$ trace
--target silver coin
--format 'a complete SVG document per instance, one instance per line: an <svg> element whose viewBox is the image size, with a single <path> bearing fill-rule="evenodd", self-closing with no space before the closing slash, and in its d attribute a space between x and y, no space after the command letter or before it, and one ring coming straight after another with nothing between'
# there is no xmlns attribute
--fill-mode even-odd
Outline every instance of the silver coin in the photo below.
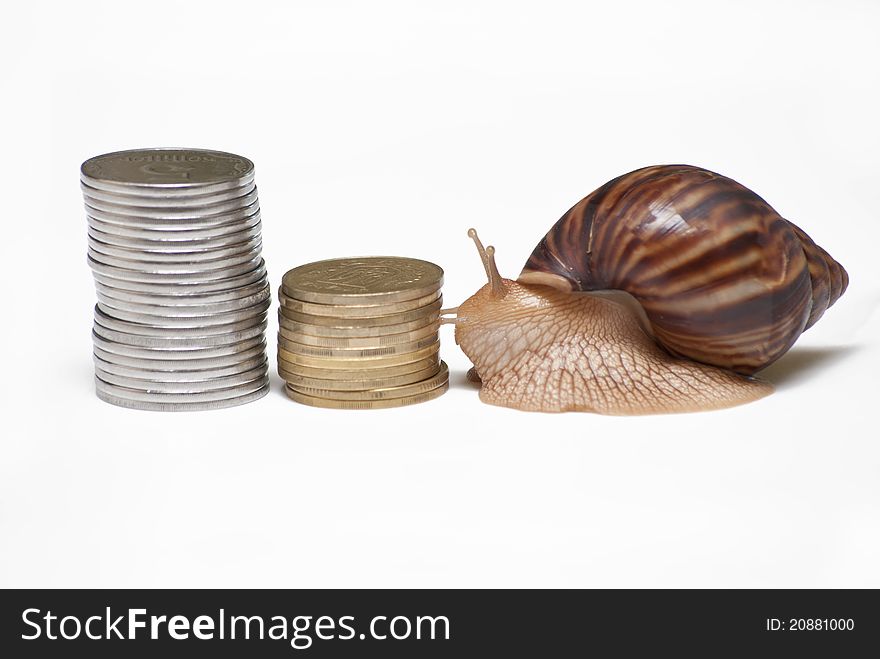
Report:
<svg viewBox="0 0 880 659"><path fill-rule="evenodd" d="M147 411L174 412L193 412L213 410L232 407L255 401L265 396L269 390L268 377L261 387L251 392L224 399L199 402L165 402L161 399L157 400L134 400L130 398L117 395L113 392L126 391L122 388L114 387L110 384L103 388L96 384L96 393L99 399L110 404L126 408Z"/></svg>
<svg viewBox="0 0 880 659"><path fill-rule="evenodd" d="M269 314L265 311L244 317L240 320L216 324L200 324L192 321L171 327L167 325L164 317L156 317L150 316L150 322L142 322L119 318L115 315L109 314L97 304L94 310L94 322L107 329L129 334L144 336L152 336L169 339L196 338L230 334L249 329L258 325L266 325Z"/></svg>
<svg viewBox="0 0 880 659"><path fill-rule="evenodd" d="M116 300L162 307L193 306L216 304L224 302L237 301L251 296L263 294L263 290L270 285L266 276L251 284L219 292L204 294L189 294L181 293L173 295L127 291L103 284L99 281L95 281L95 287L97 292L109 298Z"/></svg>
<svg viewBox="0 0 880 659"><path fill-rule="evenodd" d="M153 232L158 234L150 237L137 237L120 235L113 232L108 232L89 226L87 232L89 237L104 244L122 248L155 251L163 253L183 253L194 252L207 249L228 247L249 241L261 236L261 226L258 224L239 231L220 236L189 239L180 232Z"/></svg>
<svg viewBox="0 0 880 659"><path fill-rule="evenodd" d="M168 350L178 352L219 348L226 346L240 346L243 342L263 338L266 328L262 324L249 330L244 330L231 334L206 337L172 338L149 336L129 335L93 325L93 341L97 346L96 336L106 342L110 342L114 346L125 345L131 348L161 352L163 357Z"/></svg>
<svg viewBox="0 0 880 659"><path fill-rule="evenodd" d="M267 299L255 305L242 309L195 316L174 316L169 313L163 314L149 314L109 308L100 301L97 305L103 314L112 318L150 326L155 327L163 327L171 329L182 328L202 328L220 325L227 325L239 322L244 322L264 314L271 305L271 300Z"/></svg>
<svg viewBox="0 0 880 659"><path fill-rule="evenodd" d="M192 295L209 294L234 290L261 280L267 276L264 260L260 259L257 267L250 271L225 279L214 281L179 282L173 281L164 283L131 281L108 276L93 270L93 279L97 282L113 289L159 295Z"/></svg>
<svg viewBox="0 0 880 659"><path fill-rule="evenodd" d="M90 250L105 256L138 263L183 264L209 262L213 263L224 259L233 258L262 248L262 240L259 235L244 242L222 247L213 247L197 248L191 251L176 250L172 251L157 249L122 247L103 243L88 235L87 243Z"/></svg>
<svg viewBox="0 0 880 659"><path fill-rule="evenodd" d="M235 213L226 214L209 222L204 222L196 218L188 220L174 220L166 222L129 220L125 221L111 214L85 210L88 224L102 231L115 234L153 239L157 237L168 237L173 239L178 234L188 240L224 235L238 231L259 224L261 219L259 204Z"/></svg>
<svg viewBox="0 0 880 659"><path fill-rule="evenodd" d="M133 371L163 371L176 372L199 371L211 371L238 367L240 363L267 358L266 344L264 339L252 347L229 355L202 358L194 357L183 359L142 358L122 355L104 350L97 346L93 346L93 355L95 359L99 359L105 364L111 364L119 368L133 369ZM151 355L162 356L163 351L151 351Z"/></svg>
<svg viewBox="0 0 880 659"><path fill-rule="evenodd" d="M226 388L200 392L184 393L157 393L143 391L106 382L96 375L95 379L97 389L101 392L132 401L163 403L190 403L220 401L257 391L268 384L268 375L264 376L249 382Z"/></svg>
<svg viewBox="0 0 880 659"><path fill-rule="evenodd" d="M154 337L158 339L210 339L214 337L222 343L222 337L247 331L259 326L268 324L268 314L264 311L250 316L246 315L239 319L224 323L200 324L198 320L184 315L179 325L169 327L164 316L156 320L154 316L150 316L150 322L140 322L107 314L107 310L97 306L95 310L95 323L108 330L144 337ZM229 317L224 315L224 319Z"/></svg>
<svg viewBox="0 0 880 659"><path fill-rule="evenodd" d="M127 188L100 183L80 177L80 185L92 190L99 190L104 193L149 200L156 199L178 199L185 203L192 199L226 193L233 193L253 185L255 177L251 174L250 176L220 184L202 186L185 190L179 190L149 186L145 186L138 188Z"/></svg>
<svg viewBox="0 0 880 659"><path fill-rule="evenodd" d="M101 350L110 354L140 359L152 359L164 361L177 361L200 360L222 358L240 354L261 344L265 346L265 336L261 334L235 343L214 346L189 348L173 346L157 347L134 346L125 344L104 338L93 331L92 337L95 350Z"/></svg>
<svg viewBox="0 0 880 659"><path fill-rule="evenodd" d="M169 381L150 379L144 379L121 376L101 370L96 365L96 376L107 383L149 393L184 394L195 394L209 392L247 384L266 376L268 370L268 366L264 363L255 368L236 374L213 378L206 378L197 380Z"/></svg>
<svg viewBox="0 0 880 659"><path fill-rule="evenodd" d="M158 284L204 284L226 280L250 272L263 263L262 257L256 256L251 260L238 265L213 270L203 270L191 272L156 273L109 265L94 259L89 255L86 260L93 271L108 277L130 282L138 282Z"/></svg>
<svg viewBox="0 0 880 659"><path fill-rule="evenodd" d="M120 195L128 195L152 199L178 198L184 200L194 197L215 194L238 189L245 187L253 183L255 179L254 171L238 179L230 179L224 182L207 184L185 188L164 187L156 185L145 185L139 186L121 185L95 180L88 177L80 176L80 184L104 192Z"/></svg>
<svg viewBox="0 0 880 659"><path fill-rule="evenodd" d="M172 305L160 305L138 302L131 302L104 295L101 291L97 291L98 301L106 308L146 314L163 315L178 317L199 316L240 310L251 307L269 299L271 294L271 288L267 285L260 291L251 295L228 301L187 305L176 304Z"/></svg>
<svg viewBox="0 0 880 659"><path fill-rule="evenodd" d="M235 300L213 304L182 305L182 304L169 305L145 304L141 302L129 302L105 295L98 290L97 294L98 301L105 311L110 310L114 313L122 311L166 318L201 318L218 314L231 313L251 308L269 299L271 290L267 285L262 292Z"/></svg>
<svg viewBox="0 0 880 659"><path fill-rule="evenodd" d="M258 200L255 194L245 196L240 202L228 202L194 210L174 208L151 210L131 207L131 212L124 212L125 207L115 206L88 198L84 198L86 213L91 215L93 211L101 214L105 222L145 228L166 228L172 231L175 224L186 226L193 225L189 228L205 228L221 226L255 213L260 210Z"/></svg>
<svg viewBox="0 0 880 659"><path fill-rule="evenodd" d="M259 258L261 242L256 247L252 247L246 251L236 255L221 258L205 260L171 261L157 261L135 260L131 258L108 255L98 251L89 244L88 255L94 261L108 265L153 274L162 274L169 275L199 273L226 269Z"/></svg>
<svg viewBox="0 0 880 659"><path fill-rule="evenodd" d="M94 156L83 163L80 170L82 181L94 187L138 191L142 189L162 190L166 192L187 192L203 190L208 187L240 182L253 177L255 165L248 159L234 154L212 150L185 148L152 148L120 151Z"/></svg>
<svg viewBox="0 0 880 659"><path fill-rule="evenodd" d="M251 216L223 225L205 228L177 228L173 229L132 227L101 221L87 214L87 223L89 228L102 234L112 236L117 240L144 240L152 242L190 242L204 240L223 240L233 235L247 231L257 233L262 229L260 212Z"/></svg>
<svg viewBox="0 0 880 659"><path fill-rule="evenodd" d="M85 197L107 203L124 206L129 206L141 208L160 208L173 207L177 208L202 207L229 201L245 196L256 189L255 183L251 181L242 186L221 191L182 196L165 194L161 196L111 192L95 188L85 183L81 183L81 191Z"/></svg>
<svg viewBox="0 0 880 659"><path fill-rule="evenodd" d="M123 219L142 220L156 220L163 221L220 216L246 208L258 203L258 194L256 188L250 192L234 199L196 207L175 206L167 207L137 207L107 202L84 195L84 200L88 209L94 209Z"/></svg>
<svg viewBox="0 0 880 659"><path fill-rule="evenodd" d="M248 204L222 211L214 211L210 209L202 209L198 212L167 214L167 217L160 216L157 210L154 215L115 212L114 209L97 207L85 200L84 209L88 217L93 217L107 224L117 226L164 231L172 231L206 229L222 227L238 222L244 222L250 217L260 212L260 206L256 198L252 198Z"/></svg>
<svg viewBox="0 0 880 659"><path fill-rule="evenodd" d="M164 382L181 382L206 380L235 375L260 367L268 363L267 355L261 354L248 359L243 359L236 363L225 366L211 368L191 369L158 369L139 367L134 367L105 360L95 355L93 359L97 371L107 373L115 376L146 380L152 380Z"/></svg>
<svg viewBox="0 0 880 659"><path fill-rule="evenodd" d="M178 332L171 333L165 336L159 336L155 334L134 334L108 328L96 322L93 326L93 334L98 336L105 340L134 347L163 350L164 349L179 350L207 348L238 344L245 341L263 336L268 324L264 321L251 327L234 331L200 336L183 336Z"/></svg>

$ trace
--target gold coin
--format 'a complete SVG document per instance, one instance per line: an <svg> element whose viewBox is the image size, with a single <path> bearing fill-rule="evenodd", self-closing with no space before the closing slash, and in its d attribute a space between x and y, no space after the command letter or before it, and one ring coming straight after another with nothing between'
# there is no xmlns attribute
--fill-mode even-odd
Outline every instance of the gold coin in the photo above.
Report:
<svg viewBox="0 0 880 659"><path fill-rule="evenodd" d="M429 357L410 363L377 368L337 369L316 368L288 362L282 359L278 358L278 373L283 379L288 375L306 377L317 379L329 379L343 381L363 381L393 377L419 371L439 364L439 354L434 354Z"/></svg>
<svg viewBox="0 0 880 659"><path fill-rule="evenodd" d="M298 322L287 318L279 313L278 317L279 325L283 329L298 333L306 334L317 337L346 338L373 338L388 335L395 335L429 327L439 327L439 313L431 313L422 318L407 322L388 325L361 327L330 327Z"/></svg>
<svg viewBox="0 0 880 659"><path fill-rule="evenodd" d="M411 396L430 391L448 382L448 366L441 360L439 372L430 377L405 385L378 388L370 387L363 390L347 391L341 391L315 387L298 385L288 382L288 387L297 393L315 397L341 401L345 400L350 401L382 400L399 398Z"/></svg>
<svg viewBox="0 0 880 659"><path fill-rule="evenodd" d="M404 397L375 400L337 400L306 395L298 392L289 386L285 386L285 391L290 398L297 402L316 407L339 409L384 409L405 406L429 401L439 397L448 390L448 380L441 385L429 391Z"/></svg>
<svg viewBox="0 0 880 659"><path fill-rule="evenodd" d="M320 326L339 327L367 327L392 325L421 319L427 317L438 317L442 304L442 297L430 304L400 313L374 317L345 317L321 316L296 312L283 307L279 307L279 316L300 323Z"/></svg>
<svg viewBox="0 0 880 659"><path fill-rule="evenodd" d="M279 335L287 340L306 345L324 348L379 348L389 346L395 346L414 342L438 333L439 324L435 323L416 330L376 337L332 337L314 336L300 332L292 331L283 326L279 327Z"/></svg>
<svg viewBox="0 0 880 659"><path fill-rule="evenodd" d="M423 297L441 288L443 281L443 270L435 264L417 259L398 257L361 257L333 259L302 265L287 272L282 279L282 288L285 295L302 301L324 304L385 304Z"/></svg>
<svg viewBox="0 0 880 659"><path fill-rule="evenodd" d="M395 355L383 356L340 358L307 356L293 353L281 347L278 348L278 358L290 363L314 368L337 369L379 368L404 364L414 362L438 353L440 345L439 340L430 345L415 351Z"/></svg>
<svg viewBox="0 0 880 659"><path fill-rule="evenodd" d="M284 370L279 367L279 375L289 384L299 390L309 387L327 391L360 391L393 387L416 383L433 377L439 372L441 367L438 361L425 368L400 375L367 379L348 380L315 378L295 374Z"/></svg>
<svg viewBox="0 0 880 659"><path fill-rule="evenodd" d="M396 345L365 348L332 348L306 345L288 339L279 333L277 344L285 350L298 355L331 358L353 359L373 357L380 357L411 353L439 342L439 336L436 332L423 338L408 343Z"/></svg>
<svg viewBox="0 0 880 659"><path fill-rule="evenodd" d="M285 309L299 313L309 314L327 317L357 318L364 317L377 317L397 314L417 309L430 304L439 299L441 294L439 289L427 295L415 299L387 304L372 304L368 305L348 304L320 304L300 301L285 295L282 288L279 292L280 305Z"/></svg>

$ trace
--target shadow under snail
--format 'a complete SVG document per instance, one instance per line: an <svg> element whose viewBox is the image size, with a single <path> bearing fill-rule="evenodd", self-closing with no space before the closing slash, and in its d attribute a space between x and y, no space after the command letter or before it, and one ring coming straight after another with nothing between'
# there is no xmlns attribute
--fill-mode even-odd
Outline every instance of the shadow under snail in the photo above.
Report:
<svg viewBox="0 0 880 659"><path fill-rule="evenodd" d="M549 412L584 411L618 415L697 411L723 408L756 400L772 392L773 385L751 376L784 355L803 331L813 325L847 288L848 278L844 269L795 225L781 217L764 199L731 179L691 165L664 165L643 168L613 179L577 203L559 219L533 251L516 281L501 278L495 263L493 246L484 248L473 228L469 232L478 248L489 282L457 308L446 310L443 322L454 323L456 342L475 365L468 377L482 382L480 397L484 402L524 410Z"/></svg>

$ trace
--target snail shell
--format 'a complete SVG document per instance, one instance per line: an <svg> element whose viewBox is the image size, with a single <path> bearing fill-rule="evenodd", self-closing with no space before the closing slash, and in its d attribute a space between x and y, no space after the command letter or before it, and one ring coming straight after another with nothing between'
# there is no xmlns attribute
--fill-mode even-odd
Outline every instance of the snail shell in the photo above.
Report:
<svg viewBox="0 0 880 659"><path fill-rule="evenodd" d="M765 200L736 181L704 169L685 165L663 165L640 169L611 180L573 206L549 231L532 253L519 278L520 282L547 284L568 291L622 290L634 297L642 306L656 341L673 354L748 375L762 369L786 352L805 329L813 325L847 288L847 272L799 228L779 215Z"/></svg>

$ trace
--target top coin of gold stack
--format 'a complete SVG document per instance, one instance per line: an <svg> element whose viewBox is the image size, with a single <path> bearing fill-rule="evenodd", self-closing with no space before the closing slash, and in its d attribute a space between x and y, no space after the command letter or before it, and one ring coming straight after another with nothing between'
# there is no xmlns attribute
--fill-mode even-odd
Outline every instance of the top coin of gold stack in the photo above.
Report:
<svg viewBox="0 0 880 659"><path fill-rule="evenodd" d="M348 409L369 409L401 406L426 401L440 396L448 389L448 368L439 358L439 317L442 301L443 270L438 266L422 260L398 257L365 257L326 260L297 267L284 275L279 295L278 373L287 381L287 393L293 400L313 406Z"/></svg>

